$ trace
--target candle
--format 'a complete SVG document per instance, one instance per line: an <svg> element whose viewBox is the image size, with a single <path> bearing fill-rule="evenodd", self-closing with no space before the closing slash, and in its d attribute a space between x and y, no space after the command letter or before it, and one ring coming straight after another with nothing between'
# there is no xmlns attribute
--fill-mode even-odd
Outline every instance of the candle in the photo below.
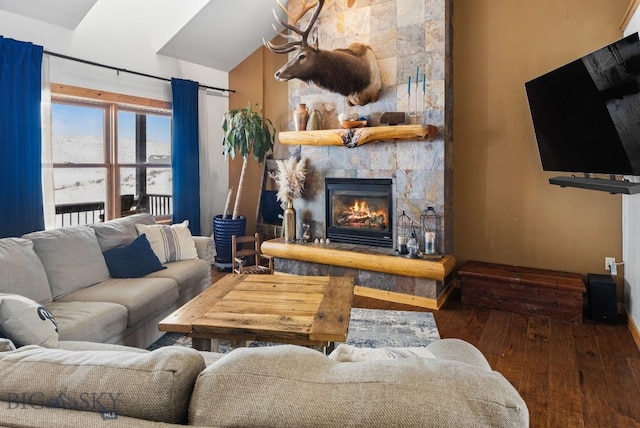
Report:
<svg viewBox="0 0 640 428"><path fill-rule="evenodd" d="M435 252L435 232L431 232L427 231L426 233L425 231L425 253L430 254L436 253Z"/></svg>
<svg viewBox="0 0 640 428"><path fill-rule="evenodd" d="M407 237L405 236L398 236L397 241L398 239L398 253L401 254L407 254L408 250L407 249Z"/></svg>
<svg viewBox="0 0 640 428"><path fill-rule="evenodd" d="M423 94L425 93L426 89L426 73L423 73L423 83L422 88Z"/></svg>
<svg viewBox="0 0 640 428"><path fill-rule="evenodd" d="M411 84L411 76L409 76L408 79L408 94L410 94Z"/></svg>

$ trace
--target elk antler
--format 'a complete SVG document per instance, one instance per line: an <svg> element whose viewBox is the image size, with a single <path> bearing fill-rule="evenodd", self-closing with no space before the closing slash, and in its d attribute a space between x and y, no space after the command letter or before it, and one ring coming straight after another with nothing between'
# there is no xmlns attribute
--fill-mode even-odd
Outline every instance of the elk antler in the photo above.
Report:
<svg viewBox="0 0 640 428"><path fill-rule="evenodd" d="M287 53L295 50L298 46L303 47L308 46L308 37L312 30L315 23L324 4L324 0L317 0L311 3L307 4L306 0L302 0L302 10L296 14L290 14L286 8L277 0L278 4L287 14L292 24L286 23L279 19L274 10L273 12L275 19L284 27L292 32L301 36L300 40L289 42L282 45L274 45L263 40L263 42L273 53ZM304 30L299 29L295 26L300 19L310 10L315 7L313 14ZM294 37L282 33L279 34L291 40Z"/></svg>
<svg viewBox="0 0 640 428"><path fill-rule="evenodd" d="M302 0L297 2L292 2L292 10L294 11L297 9L299 9L296 14L289 11L287 7L284 6L280 0L276 0L281 9L286 13L289 18L289 23L295 26L298 22L307 12L313 8L318 4L317 0L307 4L306 0Z"/></svg>

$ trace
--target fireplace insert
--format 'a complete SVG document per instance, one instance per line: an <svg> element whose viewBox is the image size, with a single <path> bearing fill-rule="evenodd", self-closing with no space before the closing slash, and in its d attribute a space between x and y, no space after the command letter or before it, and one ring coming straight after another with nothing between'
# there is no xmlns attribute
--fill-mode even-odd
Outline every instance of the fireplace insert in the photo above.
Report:
<svg viewBox="0 0 640 428"><path fill-rule="evenodd" d="M325 178L326 212L326 236L333 242L348 243L393 248L392 179Z"/></svg>

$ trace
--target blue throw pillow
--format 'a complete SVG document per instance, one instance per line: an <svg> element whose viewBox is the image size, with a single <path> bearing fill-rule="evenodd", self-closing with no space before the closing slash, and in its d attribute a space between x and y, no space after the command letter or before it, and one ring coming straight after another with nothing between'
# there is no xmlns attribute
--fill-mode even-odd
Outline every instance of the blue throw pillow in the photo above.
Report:
<svg viewBox="0 0 640 428"><path fill-rule="evenodd" d="M166 269L160 262L158 258L153 251L149 242L146 236L143 233L128 245L123 247L113 248L103 253L111 278L137 278L159 270Z"/></svg>

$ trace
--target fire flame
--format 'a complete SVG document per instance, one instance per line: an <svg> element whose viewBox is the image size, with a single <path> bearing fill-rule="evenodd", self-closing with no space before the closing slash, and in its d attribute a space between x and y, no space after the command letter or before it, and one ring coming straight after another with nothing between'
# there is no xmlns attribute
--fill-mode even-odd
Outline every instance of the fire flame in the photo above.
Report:
<svg viewBox="0 0 640 428"><path fill-rule="evenodd" d="M359 223L363 220L369 222L368 220L378 218L378 224L386 224L386 213L381 210L373 211L368 205L366 201L361 201L355 200L354 204L350 207L345 210L345 212L348 216L349 222Z"/></svg>

